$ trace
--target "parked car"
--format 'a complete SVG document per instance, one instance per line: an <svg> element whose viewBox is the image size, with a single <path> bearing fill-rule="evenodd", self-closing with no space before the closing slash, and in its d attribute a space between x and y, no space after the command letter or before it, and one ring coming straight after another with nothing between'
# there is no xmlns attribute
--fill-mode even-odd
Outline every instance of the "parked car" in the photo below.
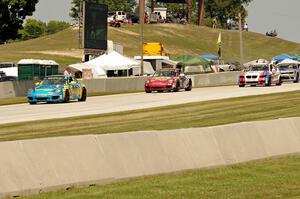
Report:
<svg viewBox="0 0 300 199"><path fill-rule="evenodd" d="M253 64L255 65L251 65L240 75L239 80L239 87L243 87L246 85L256 86L257 85L267 86L271 86L272 84L281 85L282 81L280 71L276 70L272 65L268 64Z"/></svg>
<svg viewBox="0 0 300 199"><path fill-rule="evenodd" d="M132 20L130 21L133 23L139 23L139 17L135 15L128 15L127 18L128 21Z"/></svg>
<svg viewBox="0 0 300 199"><path fill-rule="evenodd" d="M121 22L120 22L116 20L113 20L109 22L109 25L113 27L121 27Z"/></svg>
<svg viewBox="0 0 300 199"><path fill-rule="evenodd" d="M147 93L151 93L153 91L163 92L164 91L172 91L176 92L180 90L180 89L184 89L187 91L191 91L192 89L192 80L185 75L181 70L177 69L169 68L167 69L162 69L158 71L155 72L153 76L146 81L144 85L146 94Z"/></svg>
<svg viewBox="0 0 300 199"><path fill-rule="evenodd" d="M116 20L120 22L124 22L126 19L126 13L123 11L117 11L113 12L109 12L108 15L107 22L109 22L113 20Z"/></svg>
<svg viewBox="0 0 300 199"><path fill-rule="evenodd" d="M49 76L45 77L43 81L37 83L36 86L28 90L27 97L29 103L31 104L35 104L39 102L66 102L66 103L72 100L86 101L87 95L87 90L84 84L78 82L76 78L72 77L67 78L63 75L52 75L54 76Z"/></svg>
<svg viewBox="0 0 300 199"><path fill-rule="evenodd" d="M295 83L298 83L299 81L299 65L297 64L279 64L276 66L276 70L280 71L281 75L282 82L283 81L291 81Z"/></svg>

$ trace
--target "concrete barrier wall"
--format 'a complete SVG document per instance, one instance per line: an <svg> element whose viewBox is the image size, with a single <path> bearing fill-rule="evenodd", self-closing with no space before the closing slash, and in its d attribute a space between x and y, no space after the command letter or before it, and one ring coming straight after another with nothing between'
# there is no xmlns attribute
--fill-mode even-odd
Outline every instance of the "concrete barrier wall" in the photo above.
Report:
<svg viewBox="0 0 300 199"><path fill-rule="evenodd" d="M230 85L234 85L238 83L238 78L241 72L219 72L221 73L204 74L196 75L192 76L193 84L194 87L200 87L219 86Z"/></svg>
<svg viewBox="0 0 300 199"><path fill-rule="evenodd" d="M205 168L245 162L270 157L296 153L300 153L300 118L292 118L270 121L254 122L204 128L186 129L162 131L150 131L129 133L64 137L6 142L0 142L0 198L37 193L76 186L80 186L113 181L141 176L158 174L191 169Z"/></svg>
<svg viewBox="0 0 300 199"><path fill-rule="evenodd" d="M83 83L85 83L89 93L101 92L126 91L140 90L144 90L144 83L148 77L127 77L123 78L116 78L100 79L84 80ZM225 72L223 73L202 74L191 76L193 82L193 86L196 87L219 86L237 84L238 76L241 72ZM0 82L0 98L20 97L25 96L29 88L33 87L34 83L33 81L18 81L16 82Z"/></svg>

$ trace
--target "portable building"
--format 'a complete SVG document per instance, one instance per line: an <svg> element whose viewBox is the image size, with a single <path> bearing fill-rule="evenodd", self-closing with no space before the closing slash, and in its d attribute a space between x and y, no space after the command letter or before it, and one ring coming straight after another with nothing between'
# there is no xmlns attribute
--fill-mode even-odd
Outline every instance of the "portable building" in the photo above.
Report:
<svg viewBox="0 0 300 199"><path fill-rule="evenodd" d="M59 64L54 61L50 60L45 60L27 59L23 59L18 62L18 80L38 80L42 79L46 76L53 75L57 75L58 73Z"/></svg>

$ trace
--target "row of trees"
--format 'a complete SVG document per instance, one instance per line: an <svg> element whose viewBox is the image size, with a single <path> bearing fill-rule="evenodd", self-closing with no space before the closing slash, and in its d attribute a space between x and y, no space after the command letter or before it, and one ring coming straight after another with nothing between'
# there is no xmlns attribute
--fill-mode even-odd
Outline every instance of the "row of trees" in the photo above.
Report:
<svg viewBox="0 0 300 199"><path fill-rule="evenodd" d="M249 4L253 0L205 0L205 17L208 26L212 19L216 18L221 26L225 26L228 18L233 19L237 18L239 13L241 13L243 22L247 15L247 11L244 7ZM109 8L109 11L125 11L128 13L133 13L136 6L136 0L89 0L92 2L96 2L101 3L108 4ZM72 0L73 6L70 13L70 16L75 19L78 18L80 4L83 0ZM195 24L197 20L198 6L198 0L191 0L192 20ZM175 13L182 14L182 4L166 4L169 12L175 14ZM149 0L147 5L150 5L150 0ZM162 5L158 3L158 6Z"/></svg>
<svg viewBox="0 0 300 199"><path fill-rule="evenodd" d="M25 21L26 16L28 16L32 15L35 10L35 7L38 2L38 0L1 0L0 3L0 42L2 42L6 41L10 39L16 39L18 36L18 32L22 27L24 19Z"/></svg>
<svg viewBox="0 0 300 199"><path fill-rule="evenodd" d="M39 0L0 0L0 43L7 40L12 39L20 38L20 36L24 39L34 38L44 34L49 34L58 30L66 25L59 22L51 22L46 25L42 22L38 21L30 20L26 23L25 27L22 31L24 21L27 16L31 16L35 10L35 7ZM205 18L208 20L216 18L221 26L223 26L228 18L235 19L240 11L244 20L247 15L247 12L245 6L253 0L205 0ZM136 0L88 0L88 1L106 4L109 6L109 11L124 11L128 13L134 13L134 8L136 8ZM77 20L78 17L82 0L72 0L73 5L70 12L70 16ZM192 18L194 22L196 22L197 10L197 4L198 0L192 0ZM180 12L182 5L178 4L167 4L168 10L172 12Z"/></svg>
<svg viewBox="0 0 300 199"><path fill-rule="evenodd" d="M23 29L22 29L19 31L20 37L22 40L26 40L35 38L46 35L55 33L70 27L70 24L66 22L60 21L49 21L47 24L39 20L33 19L27 19Z"/></svg>
<svg viewBox="0 0 300 199"><path fill-rule="evenodd" d="M87 0L90 2L98 3L107 4L109 9L109 12L114 11L124 11L128 13L132 13L136 5L136 0ZM83 1L84 0L72 0L73 7L71 9L70 16L75 19L79 18L80 6Z"/></svg>

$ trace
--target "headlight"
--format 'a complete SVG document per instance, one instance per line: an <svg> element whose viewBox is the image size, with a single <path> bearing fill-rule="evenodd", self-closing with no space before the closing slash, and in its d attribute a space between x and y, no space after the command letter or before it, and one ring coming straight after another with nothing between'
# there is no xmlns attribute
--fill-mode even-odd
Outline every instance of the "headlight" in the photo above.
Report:
<svg viewBox="0 0 300 199"><path fill-rule="evenodd" d="M146 82L147 84L151 82L152 81L148 80Z"/></svg>
<svg viewBox="0 0 300 199"><path fill-rule="evenodd" d="M61 92L61 88L57 88L56 87L55 92L59 93L57 92Z"/></svg>
<svg viewBox="0 0 300 199"><path fill-rule="evenodd" d="M261 75L260 78L265 78L266 76L265 75Z"/></svg>
<svg viewBox="0 0 300 199"><path fill-rule="evenodd" d="M32 87L31 89L28 90L29 93L32 93L33 91Z"/></svg>
<svg viewBox="0 0 300 199"><path fill-rule="evenodd" d="M173 83L173 80L171 79L167 81L170 83Z"/></svg>

